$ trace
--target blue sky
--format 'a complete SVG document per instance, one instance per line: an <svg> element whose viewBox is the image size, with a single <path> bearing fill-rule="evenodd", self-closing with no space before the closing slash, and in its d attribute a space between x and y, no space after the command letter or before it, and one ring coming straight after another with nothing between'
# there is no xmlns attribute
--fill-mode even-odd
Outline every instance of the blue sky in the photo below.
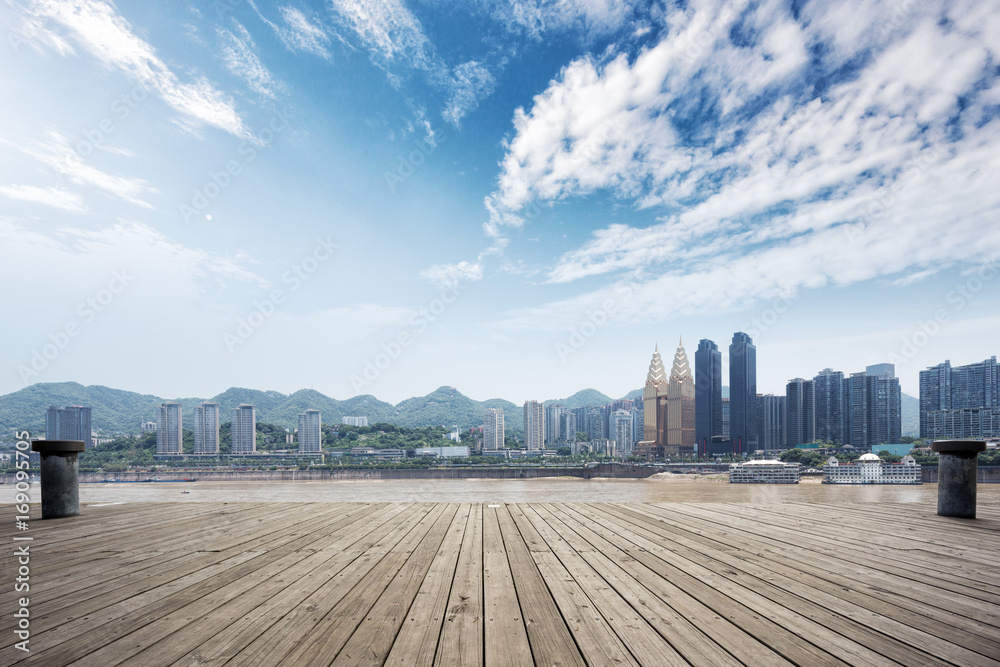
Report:
<svg viewBox="0 0 1000 667"><path fill-rule="evenodd" d="M233 385L290 392L308 386L340 399L366 392L393 402L451 384L474 398L549 399L591 386L615 397L641 386L655 343L669 356L682 336L690 356L702 337L727 347L734 331L748 331L758 344L758 390L780 394L789 378L894 361L905 392L916 395L918 370L941 362L970 363L998 353L1000 315L1000 11L993 2L691 2L630 4L613 0L436 2L373 1L164 3L37 0L0 5L0 256L5 322L0 394L38 382L74 380L169 396L211 396Z"/></svg>

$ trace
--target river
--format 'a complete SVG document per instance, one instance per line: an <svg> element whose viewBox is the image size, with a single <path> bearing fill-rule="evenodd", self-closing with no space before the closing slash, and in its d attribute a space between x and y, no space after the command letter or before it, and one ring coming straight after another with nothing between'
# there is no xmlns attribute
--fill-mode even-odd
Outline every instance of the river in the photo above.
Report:
<svg viewBox="0 0 1000 667"><path fill-rule="evenodd" d="M548 502L743 502L756 504L790 502L842 504L847 503L917 503L936 504L937 484L910 486L874 485L861 486L821 484L817 478L810 478L797 485L754 485L730 484L723 479L680 475L664 475L647 479L611 479L545 478L522 480L461 479L457 480L363 480L341 481L265 482L115 483L80 484L81 504L136 502ZM1000 484L983 484L978 487L979 503L1000 504ZM14 501L14 485L1 485L0 502L9 503ZM30 493L32 501L40 502L40 487L33 483Z"/></svg>

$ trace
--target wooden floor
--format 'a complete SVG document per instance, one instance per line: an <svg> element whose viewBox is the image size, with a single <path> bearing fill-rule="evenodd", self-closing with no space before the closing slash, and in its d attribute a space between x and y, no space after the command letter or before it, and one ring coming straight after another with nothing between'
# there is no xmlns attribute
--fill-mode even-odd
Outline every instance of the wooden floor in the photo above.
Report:
<svg viewBox="0 0 1000 667"><path fill-rule="evenodd" d="M861 665L1000 665L1000 507L983 505L975 522L942 518L923 505L711 504L296 504L186 503L86 506L77 518L30 521L30 555L30 655L14 649L15 569L10 537L5 540L0 596L1 665L384 665L403 667L442 665ZM0 523L14 526L13 507L0 507Z"/></svg>

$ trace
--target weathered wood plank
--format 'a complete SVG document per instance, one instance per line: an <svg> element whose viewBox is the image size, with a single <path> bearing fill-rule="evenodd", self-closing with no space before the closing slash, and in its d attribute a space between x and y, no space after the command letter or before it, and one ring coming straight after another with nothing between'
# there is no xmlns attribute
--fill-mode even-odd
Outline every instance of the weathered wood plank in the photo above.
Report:
<svg viewBox="0 0 1000 667"><path fill-rule="evenodd" d="M448 600L445 622L442 628L434 663L435 667L481 667L484 663L483 541L483 504L474 504L468 519Z"/></svg>

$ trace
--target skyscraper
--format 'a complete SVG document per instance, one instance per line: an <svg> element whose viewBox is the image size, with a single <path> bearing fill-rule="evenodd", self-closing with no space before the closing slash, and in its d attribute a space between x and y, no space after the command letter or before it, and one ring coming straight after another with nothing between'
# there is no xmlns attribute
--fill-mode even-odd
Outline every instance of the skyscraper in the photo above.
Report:
<svg viewBox="0 0 1000 667"><path fill-rule="evenodd" d="M567 442L575 442L577 438L576 434L578 430L577 423L577 418L575 413L571 411L564 411L560 416L560 432L563 439Z"/></svg>
<svg viewBox="0 0 1000 667"><path fill-rule="evenodd" d="M231 438L231 454L251 454L256 452L256 419L255 406L248 404L242 404L232 409Z"/></svg>
<svg viewBox="0 0 1000 667"><path fill-rule="evenodd" d="M643 439L636 446L636 454L645 458L663 458L666 442L666 415L668 379L656 345L649 367L643 392L644 426Z"/></svg>
<svg viewBox="0 0 1000 667"><path fill-rule="evenodd" d="M166 402L160 405L157 423L157 455L178 455L183 453L182 406L177 402Z"/></svg>
<svg viewBox="0 0 1000 667"><path fill-rule="evenodd" d="M665 455L685 455L694 453L696 441L695 428L695 398L696 390L694 380L681 340L676 351L667 389L667 435Z"/></svg>
<svg viewBox="0 0 1000 667"><path fill-rule="evenodd" d="M992 428L995 413L1000 411L1000 372L995 356L981 362L962 366L952 367L949 360L920 372L920 436L928 439L997 437L1000 433Z"/></svg>
<svg viewBox="0 0 1000 667"><path fill-rule="evenodd" d="M901 436L901 411L900 407L901 395L899 380L894 375L891 363L887 369L884 364L871 368L879 373L871 376L867 372L853 373L844 380L844 444L849 444L854 447L872 449L878 445L898 442Z"/></svg>
<svg viewBox="0 0 1000 667"><path fill-rule="evenodd" d="M83 441L87 450L93 446L91 412L91 408L82 406L69 406L62 409L50 405L46 413L46 440L70 440Z"/></svg>
<svg viewBox="0 0 1000 667"><path fill-rule="evenodd" d="M504 413L502 409L496 408L488 408L485 410L483 434L483 451L494 451L504 449L505 436Z"/></svg>
<svg viewBox="0 0 1000 667"><path fill-rule="evenodd" d="M787 423L785 436L788 446L792 447L813 442L816 438L815 427L816 418L815 403L815 387L813 381L800 378L795 378L786 384L786 401L785 406Z"/></svg>
<svg viewBox="0 0 1000 667"><path fill-rule="evenodd" d="M318 453L322 451L321 411L316 409L309 409L298 415L298 451L303 454L308 453Z"/></svg>
<svg viewBox="0 0 1000 667"><path fill-rule="evenodd" d="M547 444L567 439L561 431L561 417L564 411L562 405L550 405L545 407L545 443Z"/></svg>
<svg viewBox="0 0 1000 667"><path fill-rule="evenodd" d="M756 406L756 349L749 334L738 332L733 335L732 343L729 348L730 412L730 438L737 455L751 453L757 449Z"/></svg>
<svg viewBox="0 0 1000 667"><path fill-rule="evenodd" d="M525 446L528 451L540 451L544 449L545 422L544 419L545 416L543 404L533 400L529 400L524 402L524 438Z"/></svg>
<svg viewBox="0 0 1000 667"><path fill-rule="evenodd" d="M761 448L767 450L783 449L788 446L786 438L786 397L769 395L757 396L758 410L758 443Z"/></svg>
<svg viewBox="0 0 1000 667"><path fill-rule="evenodd" d="M817 439L823 442L840 445L844 443L843 425L844 419L844 373L827 368L813 378L815 398L815 434Z"/></svg>
<svg viewBox="0 0 1000 667"><path fill-rule="evenodd" d="M721 353L714 341L702 339L695 354L695 406L696 418L695 434L699 453L707 453L713 436L723 436L722 402L722 382Z"/></svg>
<svg viewBox="0 0 1000 667"><path fill-rule="evenodd" d="M194 424L194 454L214 455L219 453L220 428L219 415L219 404L210 402L204 402L195 407Z"/></svg>
<svg viewBox="0 0 1000 667"><path fill-rule="evenodd" d="M611 433L612 437L616 442L616 453L620 456L628 456L632 454L634 445L633 432L633 417L631 411L621 410L616 410L612 416L612 421L613 427Z"/></svg>

